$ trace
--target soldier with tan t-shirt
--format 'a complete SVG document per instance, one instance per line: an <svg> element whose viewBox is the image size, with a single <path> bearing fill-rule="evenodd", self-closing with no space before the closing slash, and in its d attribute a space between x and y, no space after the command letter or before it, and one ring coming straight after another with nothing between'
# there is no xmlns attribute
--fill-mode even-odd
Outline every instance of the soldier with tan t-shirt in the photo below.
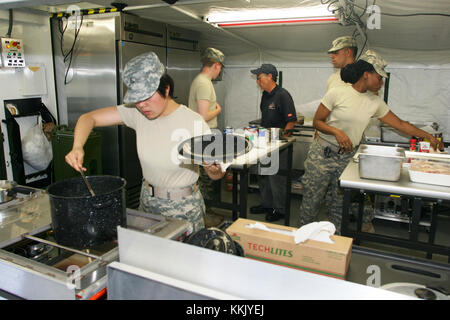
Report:
<svg viewBox="0 0 450 320"><path fill-rule="evenodd" d="M356 41L353 37L349 36L344 36L336 39L332 42L332 47L328 51L332 63L334 68L337 69L327 80L326 91L334 87L344 85L351 85L344 82L341 78L340 72L342 68L351 63L354 63L356 58L357 52L358 50Z"/></svg>
<svg viewBox="0 0 450 320"><path fill-rule="evenodd" d="M221 112L221 108L216 99L216 93L212 81L218 77L222 70L225 57L222 52L214 48L207 48L203 53L201 58L202 64L201 72L195 77L191 84L189 95L189 108L200 114L212 129L217 128L217 117Z"/></svg>
<svg viewBox="0 0 450 320"><path fill-rule="evenodd" d="M443 144L431 135L398 118L387 106L383 100L368 91L378 91L383 84L383 78L387 77L385 70L386 62L375 52L367 50L358 61L344 67L341 72L341 78L351 86L338 86L329 90L322 99L314 117L313 124L319 132L318 138L314 140L310 148L305 164L305 173L302 179L304 187L303 198L300 208L300 226L313 222L317 215L328 189L332 190L332 199L331 204L328 208L330 221L335 225L337 233L340 233L341 225L343 198L343 193L339 186L339 177L355 153L360 142L364 131L371 117L375 117L394 128L409 135L429 139L433 147L443 148Z"/></svg>
<svg viewBox="0 0 450 320"><path fill-rule="evenodd" d="M355 62L358 51L356 39L351 36L344 36L336 38L332 43L332 47L328 50L333 67L337 70L327 79L326 92L333 88L341 86L351 86L351 84L344 82L341 78L341 69L347 65ZM368 195L365 200L362 231L376 232L371 222L374 217L373 203ZM329 208L332 204L331 195L332 191L330 187L325 198L325 205ZM358 211L359 203L352 203L352 211ZM318 132L316 130L316 137Z"/></svg>
<svg viewBox="0 0 450 320"><path fill-rule="evenodd" d="M136 131L136 142L137 150L144 180L142 184L139 209L146 212L189 221L192 226L189 231L194 232L204 228L204 202L201 194L197 186L198 174L198 166L193 164L185 164L177 159L177 147L180 142L191 137L211 133L202 117L185 106L179 104L173 100L174 83L171 77L166 73L163 65L154 52L148 52L133 58L125 66L122 77L127 89L122 105L101 108L81 115L76 124L73 148L66 156L66 162L76 170L86 170L83 166L84 152L83 147L92 129L100 126L125 125ZM219 165L212 164L204 169L211 179L221 179L224 174Z"/></svg>
<svg viewBox="0 0 450 320"><path fill-rule="evenodd" d="M201 115L211 129L217 129L218 125L217 117L221 112L221 107L216 99L216 95L212 80L216 79L221 73L223 67L225 56L220 50L213 48L208 48L203 51L201 58L202 66L201 72L196 76L191 84L189 95L189 108ZM199 187L205 200L207 206L205 218L206 226L217 226L223 219L223 217L216 215L215 212L208 207L210 202L217 201L220 190L220 183L209 179L201 166L200 168Z"/></svg>

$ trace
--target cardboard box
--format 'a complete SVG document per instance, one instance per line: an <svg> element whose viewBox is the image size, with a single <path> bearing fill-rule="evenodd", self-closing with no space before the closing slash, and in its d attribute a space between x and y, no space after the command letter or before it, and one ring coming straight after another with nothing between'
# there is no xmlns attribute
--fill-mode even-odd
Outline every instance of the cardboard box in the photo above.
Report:
<svg viewBox="0 0 450 320"><path fill-rule="evenodd" d="M351 252L353 239L351 238L334 235L330 237L334 242L333 244L312 240L308 240L299 244L295 244L293 236L263 230L248 228L246 225L258 222L263 224L270 229L274 229L292 231L298 228L289 227L252 220L240 218L227 228L226 232L237 242L242 246L246 257L260 261L276 264L282 266L315 273L341 279L345 279L351 257Z"/></svg>

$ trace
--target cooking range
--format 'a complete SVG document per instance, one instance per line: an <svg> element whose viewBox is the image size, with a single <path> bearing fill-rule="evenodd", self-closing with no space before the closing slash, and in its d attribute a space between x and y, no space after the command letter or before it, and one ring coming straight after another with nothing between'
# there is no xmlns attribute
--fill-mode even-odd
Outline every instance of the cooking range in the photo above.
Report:
<svg viewBox="0 0 450 320"><path fill-rule="evenodd" d="M61 245L56 242L52 228L50 207L48 194L42 190L19 186L15 189L14 197L9 201L0 204L0 295L10 296L28 299L95 299L101 297L105 292L107 279L106 272L106 266L111 262L119 260L117 240L112 241L84 249L73 248ZM131 209L127 209L127 228L141 231L169 239L181 240L185 238L189 226L187 222L144 213Z"/></svg>

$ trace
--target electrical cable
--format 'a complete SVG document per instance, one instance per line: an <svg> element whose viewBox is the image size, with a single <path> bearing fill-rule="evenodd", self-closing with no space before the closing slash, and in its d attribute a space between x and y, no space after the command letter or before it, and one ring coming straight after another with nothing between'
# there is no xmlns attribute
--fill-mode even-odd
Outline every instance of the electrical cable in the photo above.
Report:
<svg viewBox="0 0 450 320"><path fill-rule="evenodd" d="M365 13L367 9L368 5L368 0L366 0L365 9L364 7L363 12L359 17L360 20Z"/></svg>
<svg viewBox="0 0 450 320"><path fill-rule="evenodd" d="M363 23L361 19L364 14L365 14L368 7L368 0L366 0L365 9L364 7L363 12L359 17L359 19L364 27L364 35L362 35L360 34L358 29L355 30L359 32L358 33L359 35L364 36L364 43L356 58L356 60L358 60L364 51L365 48L367 43L368 37L366 32L367 30L367 25ZM376 2L376 0L373 0L372 6L374 6Z"/></svg>
<svg viewBox="0 0 450 320"><path fill-rule="evenodd" d="M402 17L421 16L421 15L428 16L441 16L450 17L450 14L442 13L426 13L428 12L423 13L423 12L407 14L396 14L380 12L381 16L382 15L397 17ZM354 6L360 9L364 9L363 14L364 15L367 8L363 8L355 4ZM375 4L375 0L373 4L374 6Z"/></svg>
<svg viewBox="0 0 450 320"><path fill-rule="evenodd" d="M358 29L355 29L352 36L355 37L360 36L364 37L364 43L361 49L356 60L359 59L365 48L368 40L366 30L367 32L367 25L362 21L362 17L367 13L368 4L368 0L365 1L365 6L363 7L355 4L355 0L345 0L345 5L341 6L338 4L336 9L331 9L332 5L340 1L338 0L321 0L321 4L326 5L328 10L334 14L339 13L343 22L350 24L354 24L360 27L361 33ZM450 14L442 13L423 13L423 12L408 14L395 14L379 12L382 15L396 17L402 17L425 16L440 16L449 17ZM362 14L357 14L355 11L355 7L362 10ZM375 6L377 0L373 0L372 6Z"/></svg>
<svg viewBox="0 0 450 320"><path fill-rule="evenodd" d="M74 50L77 39L83 23L83 19L84 17L81 13L81 20L79 24L78 23L78 15L75 15L74 39L71 47L67 53L64 52L63 43L64 45L64 36L68 26L69 22L68 20L64 28L62 27L63 25L63 21L61 18L59 26L59 30L61 34L60 45L64 63L66 63L69 59L69 63L66 70L64 80L64 84L68 84L67 79L70 68L72 63Z"/></svg>
<svg viewBox="0 0 450 320"><path fill-rule="evenodd" d="M403 17L420 16L439 16L450 17L450 14L438 13L422 13L404 14L393 14L385 13L381 12L380 14L382 15L398 17Z"/></svg>
<svg viewBox="0 0 450 320"><path fill-rule="evenodd" d="M367 9L368 5L368 0L366 2L364 10L362 14L357 14L355 11L355 7L359 7L354 3L354 0L346 0L345 7L339 6L335 9L329 8L340 0L320 0L323 5L328 4L327 9L334 14L337 12L340 14L343 21L345 23L356 25L357 27L353 32L352 36L355 38L358 36L364 37L364 42L362 47L359 51L356 60L359 58L367 44L367 40L368 41L366 32L367 28L366 24L361 20ZM375 5L375 0L374 0L372 5Z"/></svg>
<svg viewBox="0 0 450 320"><path fill-rule="evenodd" d="M358 55L355 60L355 61L358 60L361 55L362 54L367 43L367 36L366 34L364 43L361 49L358 54Z"/></svg>
<svg viewBox="0 0 450 320"><path fill-rule="evenodd" d="M8 30L6 36L7 38L11 38L11 36L13 25L13 9L9 9L9 25Z"/></svg>
<svg viewBox="0 0 450 320"><path fill-rule="evenodd" d="M62 56L65 57L64 49L63 48L63 44L64 34L67 28L68 24L68 22L64 28L62 28L63 24L63 20L61 18L59 21L59 30L61 34L60 43L60 47ZM65 60L64 61L65 63Z"/></svg>

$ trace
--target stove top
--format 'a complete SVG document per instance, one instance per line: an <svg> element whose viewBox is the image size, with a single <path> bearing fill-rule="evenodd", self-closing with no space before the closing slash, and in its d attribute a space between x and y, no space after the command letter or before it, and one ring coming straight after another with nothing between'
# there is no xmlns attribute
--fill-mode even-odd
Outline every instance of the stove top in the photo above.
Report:
<svg viewBox="0 0 450 320"><path fill-rule="evenodd" d="M3 248L3 250L7 251L24 258L32 260L63 271L66 271L69 266L75 265L81 268L97 259L101 260L103 255L112 250L118 246L117 241L111 241L104 244L89 248L90 249L79 250L58 245L56 242L52 229L50 229L34 236L24 235L24 239L20 241Z"/></svg>
<svg viewBox="0 0 450 320"><path fill-rule="evenodd" d="M49 197L46 191L26 188L16 193L15 198L10 201L0 204L0 297L2 291L26 299L88 299L97 294L106 287L106 266L110 263L119 259L118 244L116 240L97 246L82 250L63 246L56 243L51 222L51 214ZM174 240L184 240L190 225L185 221L145 213L127 208L127 224L129 228Z"/></svg>

